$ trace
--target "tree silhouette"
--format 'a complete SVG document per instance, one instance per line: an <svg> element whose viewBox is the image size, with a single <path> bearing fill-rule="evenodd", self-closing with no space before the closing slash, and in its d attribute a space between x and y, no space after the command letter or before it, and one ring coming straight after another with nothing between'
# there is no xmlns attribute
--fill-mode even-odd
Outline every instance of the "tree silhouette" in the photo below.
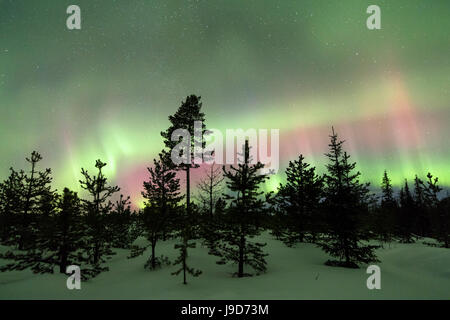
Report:
<svg viewBox="0 0 450 320"><path fill-rule="evenodd" d="M435 212L434 219L434 234L437 240L446 248L450 248L450 197L448 196L440 201Z"/></svg>
<svg viewBox="0 0 450 320"><path fill-rule="evenodd" d="M168 117L171 124L166 131L161 132L161 135L164 139L164 144L168 151L163 153L163 157L167 165L171 165L176 167L176 169L185 171L186 175L186 216L183 220L186 222L192 221L191 212L190 172L192 168L197 168L199 165L194 162L196 156L202 156L195 153L196 147L204 148L205 144L204 135L208 134L204 122L205 116L201 109L202 108L201 97L194 95L190 95L182 102L180 108L172 115ZM175 165L170 156L177 144L181 142L181 137L176 141L172 141L172 134L178 129L185 129L189 134L188 149L185 155L186 162ZM183 238L182 243L176 247L180 249L180 256L183 260L182 264L183 268L183 283L186 284L186 272L190 272L186 262L188 249L196 245L189 242L191 233L191 227L187 222L183 227L184 230L180 233ZM196 120L201 122L200 132L196 132L195 125ZM194 272L192 273L198 275L198 273Z"/></svg>
<svg viewBox="0 0 450 320"><path fill-rule="evenodd" d="M429 212L426 207L425 192L425 186L423 181L416 175L414 181L414 205L413 218L415 223L414 227L414 231L418 236L424 237L430 235L431 229L431 223L430 219Z"/></svg>
<svg viewBox="0 0 450 320"><path fill-rule="evenodd" d="M151 246L151 255L146 264L146 266L153 270L160 266L163 261L157 258L155 252L157 242L165 237L172 230L179 203L183 198L180 194L180 187L179 180L176 176L176 172L167 165L163 161L154 159L154 164L153 168L147 168L150 175L149 181L144 181L144 191L141 193L146 200L144 209L139 216L139 221L141 228L141 234L145 236L150 243L145 247L133 245L130 257L135 257L143 254L148 247Z"/></svg>
<svg viewBox="0 0 450 320"><path fill-rule="evenodd" d="M125 197L122 193L118 200L116 200L107 218L110 238L111 244L113 248L129 249L132 243L136 239L136 235L132 229L133 220L131 208L131 202L129 196Z"/></svg>
<svg viewBox="0 0 450 320"><path fill-rule="evenodd" d="M287 181L285 185L281 184L275 197L276 205L278 209L276 212L282 217L276 221L285 220L282 224L284 230L280 232L279 238L289 245L292 245L298 242L303 242L306 234L309 233L314 241L319 230L319 208L322 195L323 180L315 172L315 167L311 167L310 164L306 163L303 155L300 155L297 160L290 161L286 171Z"/></svg>
<svg viewBox="0 0 450 320"><path fill-rule="evenodd" d="M236 167L231 165L228 171L224 165L223 169L226 180L226 184L231 194L224 194L224 198L230 201L230 205L224 217L223 228L220 232L221 240L215 252L220 258L218 264L224 264L230 262L238 264L238 271L234 274L241 278L251 274L244 271L245 265L249 265L258 273L266 271L266 265L265 256L268 256L262 250L266 243L252 242L248 239L260 235L261 229L258 222L264 211L264 203L260 196L264 193L259 190L260 185L269 177L259 172L264 166L260 161L255 164L250 164L248 139L243 147L243 161Z"/></svg>
<svg viewBox="0 0 450 320"><path fill-rule="evenodd" d="M198 189L198 197L199 201L203 208L203 211L207 213L211 218L213 216L216 203L220 197L222 187L221 184L224 179L222 175L222 169L212 164L209 168L209 170L205 170L205 178L200 181L197 187Z"/></svg>
<svg viewBox="0 0 450 320"><path fill-rule="evenodd" d="M23 203L22 201L21 194L24 189L24 180L25 176L23 171L19 172L16 171L12 168L10 168L10 175L4 182L0 184L0 233L1 231L0 237L1 243L6 246L17 245L19 233L18 229L20 220L23 216L21 213Z"/></svg>
<svg viewBox="0 0 450 320"><path fill-rule="evenodd" d="M43 205L45 209L41 215L37 218L37 228L34 239L33 245L28 247L25 252L16 253L12 251L5 252L2 258L16 261L0 268L1 271L22 270L29 268L36 273L53 273L55 266L59 266L59 272L65 274L67 266L71 264L81 265L82 263L80 259L81 253L79 249L82 247L83 239L83 227L81 217L81 204L77 194L65 188L61 197L51 193L45 198Z"/></svg>
<svg viewBox="0 0 450 320"><path fill-rule="evenodd" d="M57 249L57 256L59 263L61 273L66 273L67 266L74 264L78 264L78 251L83 245L84 228L82 217L82 205L77 193L65 188L61 197L58 202L58 206L59 212L55 219L55 224L56 226L53 239L54 245Z"/></svg>
<svg viewBox="0 0 450 320"><path fill-rule="evenodd" d="M385 243L391 241L395 233L395 222L396 216L398 209L398 203L394 197L394 193L391 181L386 170L385 169L383 176L381 184L381 193L382 191L380 208L376 211L375 224L375 231L378 235L380 241Z"/></svg>
<svg viewBox="0 0 450 320"><path fill-rule="evenodd" d="M37 171L37 163L42 160L42 156L38 152L33 151L30 157L25 160L30 164L31 168L29 174L22 172L19 175L23 176L23 188L19 190L21 197L21 202L18 206L22 209L18 230L18 246L19 250L25 249L32 244L34 235L33 226L35 223L35 218L38 213L39 215L39 202L41 197L50 192L50 184L52 180L51 176L51 170L47 168L43 171Z"/></svg>
<svg viewBox="0 0 450 320"><path fill-rule="evenodd" d="M357 268L359 263L367 263L377 261L374 251L376 247L362 243L370 239L370 235L363 223L368 214L368 208L371 201L368 188L369 184L364 184L359 181L360 172L353 173L357 163L349 163L350 156L342 149L343 141L339 139L333 128L329 147L329 151L326 155L330 163L326 164L327 172L324 177L325 179L325 191L324 189L325 200L324 204L326 212L327 236L319 242L319 246L326 252L332 256L338 258L338 261L332 261L328 260L326 264Z"/></svg>
<svg viewBox="0 0 450 320"><path fill-rule="evenodd" d="M80 180L81 187L92 197L90 200L83 199L82 202L85 210L86 236L86 240L84 244L84 249L87 257L86 262L90 265L94 266L91 270L83 270L83 274L88 273L89 276L94 276L103 271L107 271L109 267L104 267L101 265L115 253L111 249L110 237L109 230L106 228L107 224L107 215L111 210L113 205L110 199L112 195L120 190L118 186L109 186L106 177L101 170L107 165L100 160L97 160L95 166L98 170L97 175L91 176L88 171L82 168L82 174L85 180Z"/></svg>
<svg viewBox="0 0 450 320"><path fill-rule="evenodd" d="M400 208L397 223L398 234L401 242L408 243L414 242L413 237L413 233L415 225L415 217L414 213L416 209L415 207L415 203L410 191L407 179L405 179L404 186L401 188L399 197L400 199Z"/></svg>
<svg viewBox="0 0 450 320"><path fill-rule="evenodd" d="M210 251L214 251L219 238L216 232L210 232L213 230L220 230L221 217L215 215L218 202L221 198L223 176L221 167L217 167L213 164L204 171L205 176L199 183L197 187L198 189L198 193L197 197L200 203L201 213L199 231L200 237L204 239L204 244L208 247ZM219 211L220 209L220 203L219 205Z"/></svg>
<svg viewBox="0 0 450 320"><path fill-rule="evenodd" d="M433 176L431 173L427 173L427 178L426 185L424 185L424 200L426 208L428 215L432 217L433 225L433 233L438 242L441 242L445 248L449 248L450 244L450 198L447 197L439 201L438 194L443 190L438 184L438 178Z"/></svg>

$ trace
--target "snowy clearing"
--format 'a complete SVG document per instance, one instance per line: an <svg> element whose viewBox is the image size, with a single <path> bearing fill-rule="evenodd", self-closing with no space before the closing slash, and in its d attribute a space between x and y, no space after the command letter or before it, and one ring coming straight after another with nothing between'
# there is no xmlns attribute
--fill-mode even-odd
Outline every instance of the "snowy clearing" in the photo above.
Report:
<svg viewBox="0 0 450 320"><path fill-rule="evenodd" d="M36 275L29 271L0 273L0 299L284 299L450 299L450 249L430 247L419 242L412 244L391 243L387 248L377 250L381 272L381 290L369 290L366 286L367 277L366 266L356 269L350 269L325 266L324 262L330 257L312 244L301 244L294 248L289 248L266 233L259 239L268 243L265 251L269 253L268 260L268 272L262 275L246 278L233 278L234 266L222 266L215 264L216 258L207 254L207 249L197 244L197 249L190 249L188 262L191 266L202 270L203 274L197 278L188 277L188 285L183 285L181 276L172 276L173 265L154 271L144 270L144 264L149 254L148 250L144 256L127 260L128 250L117 250L118 254L113 257L109 264L110 270L87 282L83 282L81 290L68 290L66 286L67 275L53 274ZM164 254L173 260L178 253L173 248L174 240L157 244L157 255Z"/></svg>

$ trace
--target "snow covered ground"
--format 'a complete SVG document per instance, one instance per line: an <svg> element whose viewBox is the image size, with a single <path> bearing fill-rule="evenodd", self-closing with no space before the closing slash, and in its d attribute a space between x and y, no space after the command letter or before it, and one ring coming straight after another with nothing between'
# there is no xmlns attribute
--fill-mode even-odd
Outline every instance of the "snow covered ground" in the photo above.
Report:
<svg viewBox="0 0 450 320"><path fill-rule="evenodd" d="M181 276L172 276L171 272L177 267L171 266L155 271L144 270L144 264L147 257L143 256L133 259L126 259L128 251L120 249L110 262L110 271L82 284L81 290L67 290L66 285L67 276L59 274L36 275L29 271L0 273L0 299L450 299L450 250L426 246L420 241L414 244L391 243L389 247L377 250L381 263L381 290L369 290L366 286L367 275L365 265L359 269L349 269L325 266L324 262L330 257L312 244L302 244L294 248L289 248L266 233L261 240L267 242L268 262L268 273L258 276L240 279L230 276L237 269L233 266L223 266L215 264L216 258L208 255L206 249L197 244L197 248L190 250L189 264L193 267L201 269L204 273L198 278L188 277L188 285L183 285ZM172 241L158 244L157 255L164 254L173 260L177 254Z"/></svg>

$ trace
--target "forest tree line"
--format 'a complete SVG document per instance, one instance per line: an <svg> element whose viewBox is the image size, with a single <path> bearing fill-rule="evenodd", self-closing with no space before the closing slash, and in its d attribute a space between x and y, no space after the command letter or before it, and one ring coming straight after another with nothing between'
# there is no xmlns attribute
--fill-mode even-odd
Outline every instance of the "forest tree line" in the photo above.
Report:
<svg viewBox="0 0 450 320"><path fill-rule="evenodd" d="M191 171L200 167L195 162L174 165L169 156L176 143L170 139L175 129L183 128L191 133L191 146L197 143L198 135L194 135L194 121L203 121L203 134L207 134L201 98L191 94L169 118L171 126L161 133L165 147L148 169L148 179L141 185L145 204L144 209L132 210L129 196L117 195L120 187L110 185L102 170L107 164L98 159L95 164L96 172L92 174L83 168L80 184L86 195L82 198L68 187L59 193L51 187L51 169L39 170L41 155L35 151L26 159L29 164L27 171L11 168L9 177L0 184L0 244L4 246L0 252L0 258L8 262L0 267L0 271L32 269L35 273L53 273L55 269L64 274L68 265L80 265L82 279L88 279L108 270L107 262L115 253L115 248L128 249L130 259L146 254L148 258L144 267L153 270L169 264L178 265L174 275L182 274L185 285L188 275L199 276L202 271L189 264L187 252L199 242L208 249L208 253L217 257L217 264L236 264L235 276L242 277L265 272L267 268L265 244L254 240L265 230L290 247L302 242L314 243L330 255L327 265L355 268L359 265L378 261L375 249L392 241L410 243L425 237L434 238L439 246L450 248L450 197L438 198L442 189L438 183L438 178L429 173L425 181L416 176L411 185L406 181L396 195L387 172L382 175L380 197L369 191L369 183L360 182L360 174L334 129L331 134L325 174L319 175L315 167L307 163L303 155L290 162L285 172L286 183L280 184L276 192L263 193L261 186L270 177L259 172L265 165L251 161L248 142L244 146L242 152L243 162L236 165L208 167L195 192L191 192ZM180 253L174 262L159 254L157 244L168 239L176 239L175 248ZM180 174L186 175L186 190L181 191Z"/></svg>

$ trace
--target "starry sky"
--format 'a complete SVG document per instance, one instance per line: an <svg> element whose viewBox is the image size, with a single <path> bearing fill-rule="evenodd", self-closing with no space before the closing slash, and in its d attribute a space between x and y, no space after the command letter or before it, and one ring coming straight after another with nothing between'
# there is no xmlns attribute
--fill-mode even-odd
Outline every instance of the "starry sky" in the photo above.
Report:
<svg viewBox="0 0 450 320"><path fill-rule="evenodd" d="M450 18L450 1L400 0L393 1L247 0L182 1L160 0L48 1L0 0L0 179L7 178L9 167L25 168L25 156L37 149L43 156L42 167L52 167L55 188L69 187L77 191L81 167L94 171L95 160L99 158L108 163L105 173L137 205L141 204L142 181L147 177L146 168L164 145L159 133L169 125L167 116L174 113L188 94L201 94L208 127L224 130L242 128L280 129L280 152L281 168L301 153L322 173L331 125L346 142L345 147L357 163L363 179L379 186L383 170L388 170L395 186L401 184L404 178L412 179L416 173L423 178L429 170L438 176L442 185L450 187ZM68 30L66 9L71 3L81 7L82 30ZM381 7L381 30L368 30L366 7L375 3ZM269 180L266 187L273 190L284 177L281 172Z"/></svg>

